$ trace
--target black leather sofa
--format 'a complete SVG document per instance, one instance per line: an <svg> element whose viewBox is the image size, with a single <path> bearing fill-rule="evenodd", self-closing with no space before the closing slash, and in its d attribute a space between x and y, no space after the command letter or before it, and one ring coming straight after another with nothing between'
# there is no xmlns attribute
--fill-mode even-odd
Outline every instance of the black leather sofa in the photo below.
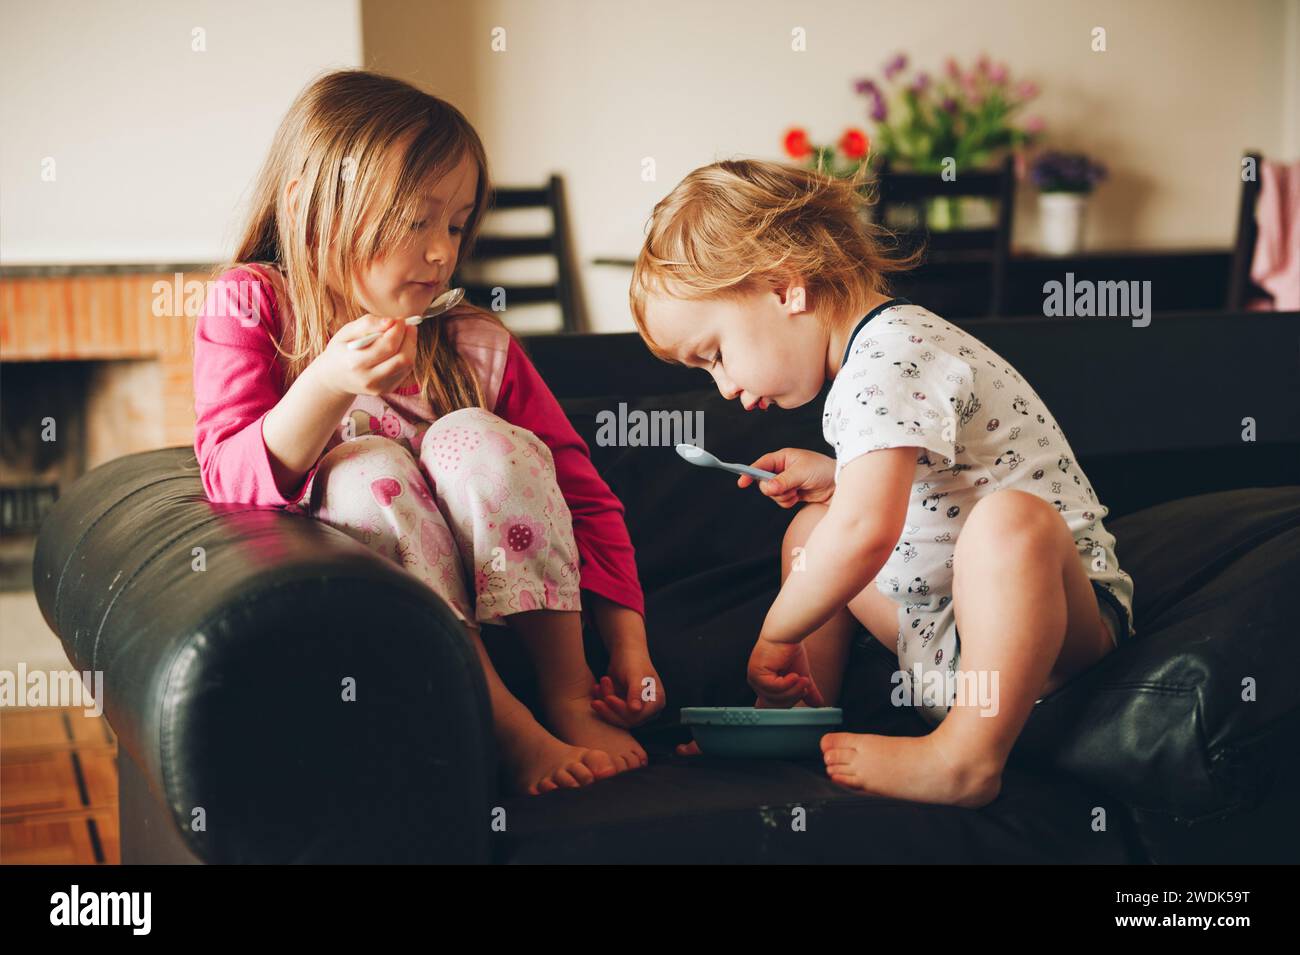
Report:
<svg viewBox="0 0 1300 955"><path fill-rule="evenodd" d="M89 472L66 491L41 530L33 575L41 609L77 668L104 671L106 715L119 738L122 862L589 862L1294 862L1299 860L1300 643L1291 601L1300 591L1300 314L1160 314L1144 329L1118 319L1004 320L967 326L1020 368L1054 411L1110 513L1120 559L1134 579L1139 637L1047 697L1030 717L994 802L977 811L855 796L830 784L817 762L742 762L673 756L679 706L752 703L743 666L779 580L776 552L789 514L720 473L688 467L667 447L600 446L595 421L601 411L703 411L706 444L726 460L746 460L781 446L821 447L819 405L749 414L721 399L705 375L656 362L633 335L530 338L527 346L626 507L647 598L651 647L669 699L661 721L638 732L653 758L650 766L582 790L519 798L500 791L483 676L444 605L414 578L329 526L273 510L208 504L189 447L126 456ZM916 735L927 729L916 713L887 705L893 659L862 630L848 669L843 704L849 729ZM506 680L524 700L533 699L528 666L503 631L489 646ZM602 665L600 644L588 633L593 667ZM794 806L807 813L802 832L790 826ZM355 680L356 702L341 702L347 679ZM1244 418L1254 418L1255 441L1243 440Z"/></svg>

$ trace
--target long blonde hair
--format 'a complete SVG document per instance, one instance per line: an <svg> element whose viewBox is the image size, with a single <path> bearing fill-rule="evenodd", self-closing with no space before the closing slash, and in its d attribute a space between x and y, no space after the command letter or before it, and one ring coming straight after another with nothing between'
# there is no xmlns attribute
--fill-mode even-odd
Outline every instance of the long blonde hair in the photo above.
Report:
<svg viewBox="0 0 1300 955"><path fill-rule="evenodd" d="M284 322L276 348L283 360L287 386L324 350L337 323L360 315L338 315L331 289L347 303L358 270L410 236L405 223L417 218L429 183L449 173L466 154L479 168L474 207L463 231L457 265L467 260L479 230L490 190L486 156L481 140L468 120L454 106L401 80L365 70L341 70L320 76L298 95L275 134L270 153L255 183L250 215L232 261L218 266L213 278L230 268L255 263L284 272L288 305L296 321ZM414 376L437 416L485 403L477 377L455 348L441 319L419 325ZM285 189L293 179L300 179L296 200L297 216L291 215ZM454 314L470 311L500 323L492 313L461 305ZM404 154L392 145L414 134Z"/></svg>
<svg viewBox="0 0 1300 955"><path fill-rule="evenodd" d="M761 160L727 160L695 169L655 206L648 225L646 239L636 261L629 290L630 306L636 326L652 352L662 359L679 364L649 336L645 322L646 295L659 292L683 299L736 298L783 284L795 275L803 278L807 307L824 317L855 314L873 294L889 294L887 275L913 267L923 253L920 249L896 258L887 247L898 245L889 231L869 220L867 210L874 200L865 163L853 177L842 179L821 171Z"/></svg>

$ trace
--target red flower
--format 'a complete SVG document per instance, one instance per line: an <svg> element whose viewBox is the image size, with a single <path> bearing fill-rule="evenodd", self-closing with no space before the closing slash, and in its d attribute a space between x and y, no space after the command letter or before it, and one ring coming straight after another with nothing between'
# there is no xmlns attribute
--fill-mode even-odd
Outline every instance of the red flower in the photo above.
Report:
<svg viewBox="0 0 1300 955"><path fill-rule="evenodd" d="M784 140L784 147L787 153L794 159L801 159L813 152L806 133L802 128L792 128L787 133Z"/></svg>
<svg viewBox="0 0 1300 955"><path fill-rule="evenodd" d="M841 138L838 145L842 153L849 159L862 159L866 157L870 148L870 140L862 130L855 128L847 128Z"/></svg>

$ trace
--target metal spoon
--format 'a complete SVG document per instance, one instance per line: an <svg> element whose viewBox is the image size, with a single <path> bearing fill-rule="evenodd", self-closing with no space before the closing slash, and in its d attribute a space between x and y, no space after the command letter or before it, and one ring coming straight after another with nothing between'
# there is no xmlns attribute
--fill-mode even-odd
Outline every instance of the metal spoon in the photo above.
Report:
<svg viewBox="0 0 1300 955"><path fill-rule="evenodd" d="M698 466L717 468L763 480L772 479L776 477L775 473L740 464L722 462L713 454L694 445L679 443L675 447L678 454L685 460Z"/></svg>
<svg viewBox="0 0 1300 955"><path fill-rule="evenodd" d="M464 299L465 289L460 287L449 290L439 295L427 309L421 314L408 317L404 320L407 325L417 326L425 320L437 317L459 304ZM358 350L367 346L382 334L382 332L368 335L348 343L348 348L352 350Z"/></svg>

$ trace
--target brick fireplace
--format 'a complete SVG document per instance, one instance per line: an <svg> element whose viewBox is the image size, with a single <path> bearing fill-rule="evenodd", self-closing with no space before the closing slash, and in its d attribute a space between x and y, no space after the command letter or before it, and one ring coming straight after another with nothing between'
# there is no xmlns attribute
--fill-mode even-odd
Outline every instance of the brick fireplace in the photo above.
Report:
<svg viewBox="0 0 1300 955"><path fill-rule="evenodd" d="M10 267L0 274L0 524L0 591L31 591L31 559L40 518L67 485L88 470L123 454L188 443L193 441L192 340L195 317L193 300L160 295L159 289L209 278L205 267L158 267L142 271L115 267L81 268Z"/></svg>

